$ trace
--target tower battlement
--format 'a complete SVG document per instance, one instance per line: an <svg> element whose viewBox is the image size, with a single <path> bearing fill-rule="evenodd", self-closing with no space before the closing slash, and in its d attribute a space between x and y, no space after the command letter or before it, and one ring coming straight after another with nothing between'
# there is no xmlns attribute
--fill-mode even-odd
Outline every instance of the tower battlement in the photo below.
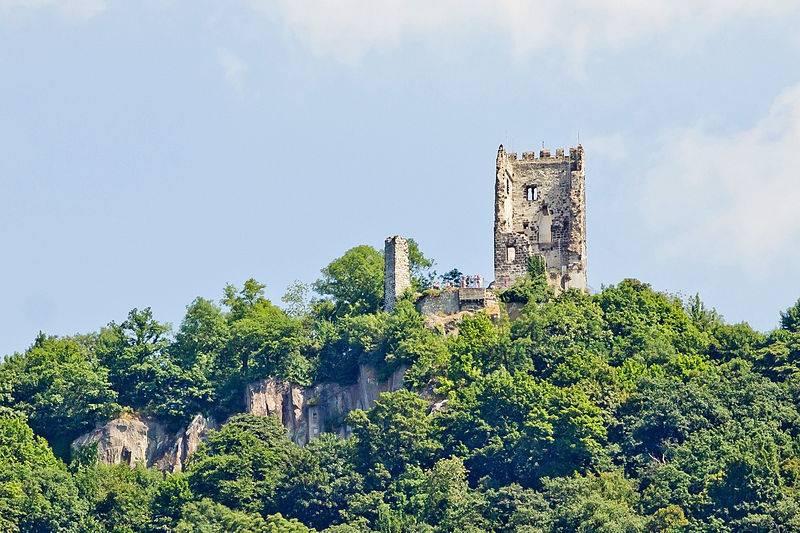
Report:
<svg viewBox="0 0 800 533"><path fill-rule="evenodd" d="M501 144L497 156L495 200L495 286L502 289L511 286L516 279L526 274L530 258L539 257L544 261L549 284L557 290L572 288L587 290L587 277L584 154L583 147L556 148L554 156L549 149L543 148L537 153L533 151L523 152L521 158L514 152L508 153Z"/></svg>
<svg viewBox="0 0 800 533"><path fill-rule="evenodd" d="M582 146L567 148L556 148L554 152L547 148L542 148L538 153L535 151L526 151L519 154L515 152L506 152L502 144L498 151L498 163L501 156L510 161L540 162L550 164L556 163L562 159L567 159L575 161L582 161L583 157L583 150Z"/></svg>

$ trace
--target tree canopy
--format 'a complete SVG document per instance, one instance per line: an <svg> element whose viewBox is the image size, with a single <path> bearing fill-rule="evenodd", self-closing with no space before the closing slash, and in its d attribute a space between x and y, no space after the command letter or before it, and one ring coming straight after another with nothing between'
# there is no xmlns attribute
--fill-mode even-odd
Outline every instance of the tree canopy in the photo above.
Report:
<svg viewBox="0 0 800 533"><path fill-rule="evenodd" d="M0 364L0 530L22 532L66 531L163 532L494 532L799 531L800 522L800 301L777 315L776 330L760 333L744 323L729 324L697 296L683 300L632 278L590 294L571 290L556 295L547 285L542 265L532 261L528 274L499 298L518 312L494 317L478 312L461 316L452 331L439 331L416 311L413 292L425 289L435 279L458 280L458 268L437 279L433 265L411 241L414 287L390 314L382 310L383 257L371 246L357 246L329 264L314 285L294 284L278 306L265 297L265 285L253 279L224 288L219 301L196 297L175 329L158 320L150 308L135 309L95 332L67 337L39 335L26 352L9 355ZM406 369L403 389L381 395L370 409L356 409L303 448L292 442L278 419L244 413L243 390L249 382L272 377L307 386L332 381L343 387L356 382L361 365L372 366L380 380L402 367ZM99 462L93 450L69 450L73 439L125 411L155 418L177 433L199 412L224 422L207 436L180 474Z"/></svg>

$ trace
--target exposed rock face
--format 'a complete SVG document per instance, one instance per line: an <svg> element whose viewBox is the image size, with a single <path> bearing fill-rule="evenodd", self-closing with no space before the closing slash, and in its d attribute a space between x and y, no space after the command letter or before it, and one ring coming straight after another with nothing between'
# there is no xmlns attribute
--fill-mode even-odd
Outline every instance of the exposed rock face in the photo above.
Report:
<svg viewBox="0 0 800 533"><path fill-rule="evenodd" d="M73 441L72 448L81 448L96 443L99 462L106 464L118 464L155 466L162 470L176 472L182 469L188 456L195 451L209 430L216 427L216 423L200 415L196 416L186 429L171 435L166 430L163 425L153 419L134 415L125 415L107 423Z"/></svg>
<svg viewBox="0 0 800 533"><path fill-rule="evenodd" d="M156 459L164 456L172 446L172 439L163 426L154 420L140 417L135 415L124 415L80 437L73 442L73 447L78 448L93 444L97 445L98 458L102 463L111 464L127 464L132 466L141 463L149 466L153 465Z"/></svg>
<svg viewBox="0 0 800 533"><path fill-rule="evenodd" d="M357 383L346 387L335 383L326 383L307 388L274 378L265 379L248 385L245 392L246 412L258 416L276 416L285 426L291 439L297 444L304 445L324 431L335 432L341 436L349 436L350 430L344 423L345 416L354 409L370 409L381 393L402 388L406 367L399 368L385 381L380 381L373 367L361 366ZM218 427L216 421L197 414L186 429L171 435L162 424L150 418L129 414L110 421L75 440L72 445L75 449L96 443L99 462L106 464L118 464L154 466L164 471L177 472L183 469L189 456L194 453L209 431Z"/></svg>
<svg viewBox="0 0 800 533"><path fill-rule="evenodd" d="M344 386L334 383L326 383L306 388L274 378L265 379L248 385L245 394L246 412L260 416L274 415L286 426L290 439L303 446L322 432L334 432L344 437L349 436L351 429L344 424L344 419L349 412L355 409L368 409L373 406L380 393L402 388L404 375L407 369L403 366L397 370L385 381L381 382L373 368L361 365L358 381L351 386Z"/></svg>
<svg viewBox="0 0 800 533"><path fill-rule="evenodd" d="M200 444L206 437L209 430L215 429L219 426L214 419L204 417L203 415L196 415L187 427L186 431L179 431L174 437L174 445L171 452L155 462L159 469L174 472L180 472L185 466L186 462L190 455L196 451Z"/></svg>

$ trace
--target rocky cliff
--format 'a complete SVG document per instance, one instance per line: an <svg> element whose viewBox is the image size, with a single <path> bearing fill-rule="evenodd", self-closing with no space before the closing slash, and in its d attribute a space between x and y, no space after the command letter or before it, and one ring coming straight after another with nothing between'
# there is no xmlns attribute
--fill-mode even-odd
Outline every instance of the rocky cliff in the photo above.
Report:
<svg viewBox="0 0 800 533"><path fill-rule="evenodd" d="M127 464L131 466L141 463L147 466L155 466L162 470L174 472L182 470L188 456L195 451L209 430L217 427L215 422L200 415L195 416L186 429L171 435L163 425L154 419L133 414L127 414L108 422L73 441L72 448L81 448L96 444L99 461L106 464Z"/></svg>
<svg viewBox="0 0 800 533"><path fill-rule="evenodd" d="M344 423L345 416L354 409L370 409L380 393L401 389L406 368L400 368L383 381L379 380L373 367L361 366L357 383L347 386L326 382L307 388L275 378L265 379L249 384L245 391L246 412L258 416L276 416L287 429L290 438L302 446L322 432L334 432L342 436L349 436L350 430ZM96 444L98 459L103 463L154 466L165 471L176 472L182 470L188 457L194 452L210 430L218 427L214 420L197 414L187 427L171 435L158 420L133 414L125 414L81 436L73 442L74 449Z"/></svg>
<svg viewBox="0 0 800 533"><path fill-rule="evenodd" d="M261 416L275 415L288 430L289 437L298 444L303 445L323 432L334 432L344 437L349 436L351 430L344 423L344 419L349 412L355 409L368 409L373 406L380 393L397 390L402 387L406 367L399 368L385 381L380 381L373 368L361 365L358 380L354 385L344 386L334 383L325 383L307 388L272 378L259 381L248 385L245 394L246 412Z"/></svg>

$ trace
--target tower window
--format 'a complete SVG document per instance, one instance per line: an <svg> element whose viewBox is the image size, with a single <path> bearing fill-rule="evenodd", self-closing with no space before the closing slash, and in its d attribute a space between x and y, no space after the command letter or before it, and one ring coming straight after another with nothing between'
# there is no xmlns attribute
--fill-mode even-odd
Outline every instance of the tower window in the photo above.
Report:
<svg viewBox="0 0 800 533"><path fill-rule="evenodd" d="M514 246L508 246L507 249L507 263L511 263L515 262L516 250Z"/></svg>
<svg viewBox="0 0 800 533"><path fill-rule="evenodd" d="M526 197L529 202L536 201L539 199L540 193L538 186L532 185L534 186L526 186Z"/></svg>
<svg viewBox="0 0 800 533"><path fill-rule="evenodd" d="M508 178L506 178L506 193L509 194L511 193L511 180Z"/></svg>

